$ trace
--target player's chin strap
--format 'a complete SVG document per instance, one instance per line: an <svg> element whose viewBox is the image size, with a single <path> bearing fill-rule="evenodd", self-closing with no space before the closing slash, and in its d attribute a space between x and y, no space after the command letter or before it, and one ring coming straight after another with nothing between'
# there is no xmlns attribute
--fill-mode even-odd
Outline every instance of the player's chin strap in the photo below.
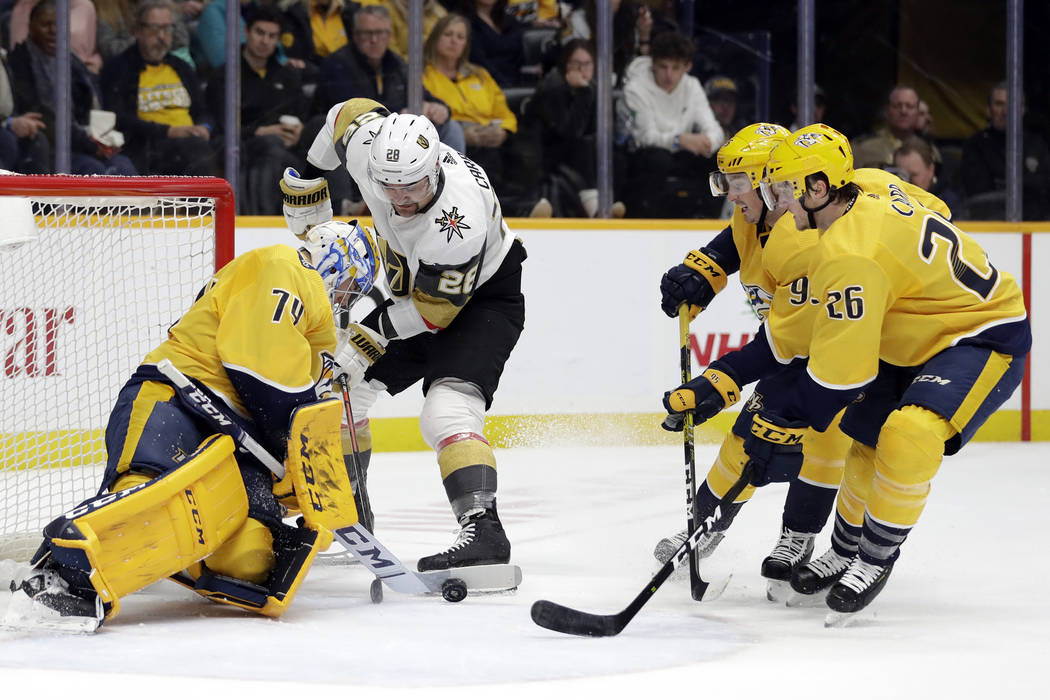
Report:
<svg viewBox="0 0 1050 700"><path fill-rule="evenodd" d="M804 194L798 198L798 202L802 209L807 212L809 227L813 229L817 228L814 214L824 209L832 203L831 193L835 190L829 190L828 197L824 203L814 208L807 207L804 202Z"/></svg>

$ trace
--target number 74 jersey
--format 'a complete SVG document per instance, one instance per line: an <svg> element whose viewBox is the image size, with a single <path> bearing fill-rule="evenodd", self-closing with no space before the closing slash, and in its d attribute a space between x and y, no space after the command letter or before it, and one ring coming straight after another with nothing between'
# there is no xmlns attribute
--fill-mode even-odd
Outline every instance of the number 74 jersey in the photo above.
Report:
<svg viewBox="0 0 1050 700"><path fill-rule="evenodd" d="M859 388L876 376L880 360L899 366L919 366L945 348L961 343L974 343L1015 356L1027 352L1031 341L1022 294L1013 276L994 267L975 240L936 213L912 201L903 191L891 189L889 195L861 194L853 205L823 233L809 264L810 303L818 306L810 345L809 376L829 389Z"/></svg>

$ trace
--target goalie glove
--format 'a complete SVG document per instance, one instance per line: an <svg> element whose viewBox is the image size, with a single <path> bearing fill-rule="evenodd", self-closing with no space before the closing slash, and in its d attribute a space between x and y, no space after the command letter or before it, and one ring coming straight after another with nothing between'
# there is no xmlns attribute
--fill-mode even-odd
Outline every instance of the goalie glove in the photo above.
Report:
<svg viewBox="0 0 1050 700"><path fill-rule="evenodd" d="M744 442L744 449L753 468L750 483L755 486L762 486L772 482L787 482L798 476L803 462L803 438L805 434L806 424L798 421L788 421L769 413L761 412L753 416L749 434Z"/></svg>
<svg viewBox="0 0 1050 700"><path fill-rule="evenodd" d="M670 392L664 393L663 404L669 415L664 420L661 427L669 431L677 432L682 431L686 413L692 413L695 425L701 425L722 410L731 406L739 400L740 391L736 381L728 373L709 366L700 376Z"/></svg>
<svg viewBox="0 0 1050 700"><path fill-rule="evenodd" d="M338 331L334 374L349 390L358 385L363 380L368 369L382 356L389 341L379 333L359 324L351 323L347 329Z"/></svg>
<svg viewBox="0 0 1050 700"><path fill-rule="evenodd" d="M683 263L669 269L662 277L660 287L662 297L660 306L666 315L673 318L678 315L678 309L684 302L690 305L690 321L710 304L716 294L725 288L727 279L725 272L713 253L706 249L689 251Z"/></svg>
<svg viewBox="0 0 1050 700"><path fill-rule="evenodd" d="M310 227L330 221L334 217L327 182L324 176L309 180L300 178L297 172L291 168L286 168L282 178L279 182L283 200L283 211L287 226L300 240Z"/></svg>

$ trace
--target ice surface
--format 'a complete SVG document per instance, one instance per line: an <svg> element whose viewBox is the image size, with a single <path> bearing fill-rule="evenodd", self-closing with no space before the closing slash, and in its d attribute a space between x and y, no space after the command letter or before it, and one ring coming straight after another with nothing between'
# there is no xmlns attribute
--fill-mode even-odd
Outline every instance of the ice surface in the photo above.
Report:
<svg viewBox="0 0 1050 700"><path fill-rule="evenodd" d="M17 698L22 690L52 697L185 697L190 693L243 697L307 697L328 685L340 696L458 698L663 697L788 698L1045 698L1045 666L1050 644L1050 607L1043 596L1050 570L1044 538L1050 529L1050 446L1042 444L974 444L946 460L933 484L930 501L882 595L862 619L845 629L824 629L824 608L789 608L767 602L758 564L777 539L784 486L764 488L742 512L709 566L735 575L720 600L694 604L684 582L668 582L617 638L592 639L563 636L534 626L528 608L539 597L594 612L617 612L635 596L653 572L652 546L684 523L684 490L680 447L519 449L500 450L500 511L525 578L516 595L471 597L459 604L387 592L382 605L368 601L369 575L359 566L316 566L288 613L277 622L204 601L167 581L125 598L123 612L92 637L0 632L0 698ZM407 563L448 546L455 530L432 454L377 454L368 475L379 538ZM704 474L716 448L697 448L698 473Z"/></svg>

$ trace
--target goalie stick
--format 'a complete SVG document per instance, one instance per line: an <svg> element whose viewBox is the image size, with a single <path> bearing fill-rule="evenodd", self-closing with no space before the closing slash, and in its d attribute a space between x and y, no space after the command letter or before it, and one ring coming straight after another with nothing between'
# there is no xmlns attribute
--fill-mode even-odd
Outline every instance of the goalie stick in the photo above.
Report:
<svg viewBox="0 0 1050 700"><path fill-rule="evenodd" d="M357 524L333 530L334 538L375 575L395 591L408 594L441 593L446 581L457 575L458 569L420 573L409 569L361 524ZM230 436L240 448L256 457L276 476L283 477L285 466L234 422L223 409L195 385L166 358L158 363L158 370L172 382L180 398L218 431ZM506 578L520 583L521 573L517 566L507 566L489 577L480 571L473 573L469 588L501 588Z"/></svg>
<svg viewBox="0 0 1050 700"><path fill-rule="evenodd" d="M698 540L709 531L720 518L723 510L732 503L749 482L753 468L749 460L738 479L719 502L712 515L700 522L683 543L628 606L618 613L604 615L589 613L571 608L546 600L537 600L531 607L531 618L539 626L562 633L582 636L601 637L614 636L621 632L676 568L685 560L694 549Z"/></svg>

